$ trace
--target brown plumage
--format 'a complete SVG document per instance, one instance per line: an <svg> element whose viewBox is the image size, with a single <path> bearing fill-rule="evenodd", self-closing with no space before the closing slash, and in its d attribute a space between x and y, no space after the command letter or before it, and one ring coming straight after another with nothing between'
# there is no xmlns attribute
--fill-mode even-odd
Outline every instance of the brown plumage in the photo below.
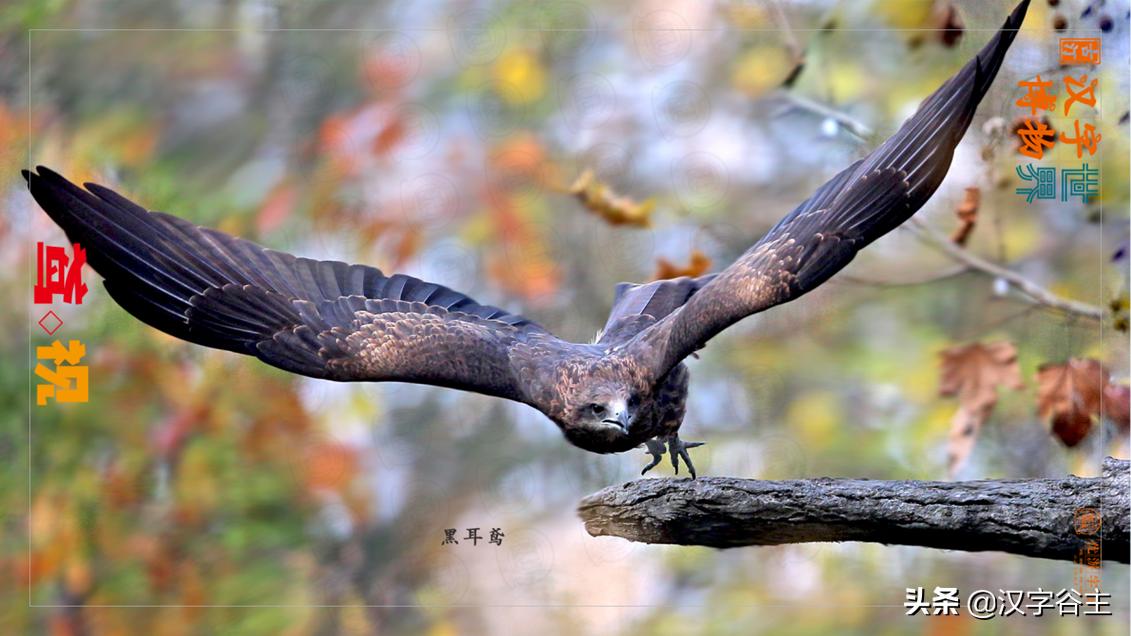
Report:
<svg viewBox="0 0 1131 636"><path fill-rule="evenodd" d="M101 185L85 184L86 191L46 168L23 173L36 200L69 237L86 248L88 263L105 278L106 290L124 309L149 325L189 342L255 356L271 365L306 376L337 381L403 381L472 391L530 404L553 420L572 444L597 453L622 452L645 444L653 458L645 473L667 452L677 469L680 456L695 475L686 449L697 445L679 440L689 376L683 360L732 323L808 292L848 264L859 250L904 222L930 198L947 174L953 153L996 74L1029 5L1024 0L983 50L923 103L919 110L889 141L827 182L732 265L715 275L618 286L614 306L601 338L594 344L572 344L559 339L528 319L482 304L455 290L402 275L387 276L373 267L299 258L140 207Z"/></svg>

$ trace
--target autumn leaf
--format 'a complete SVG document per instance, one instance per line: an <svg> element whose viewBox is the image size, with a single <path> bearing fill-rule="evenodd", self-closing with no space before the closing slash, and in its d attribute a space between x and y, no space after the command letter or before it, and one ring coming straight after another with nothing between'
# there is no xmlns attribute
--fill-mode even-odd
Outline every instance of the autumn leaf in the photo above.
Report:
<svg viewBox="0 0 1131 636"><path fill-rule="evenodd" d="M947 4L940 13L936 14L935 18L937 31L936 32L936 37L943 46L950 48L954 46L961 40L964 29L964 25L954 4Z"/></svg>
<svg viewBox="0 0 1131 636"><path fill-rule="evenodd" d="M356 459L353 451L330 436L312 433L295 442L294 460L306 486L312 489L335 489L343 486L352 476L356 468Z"/></svg>
<svg viewBox="0 0 1131 636"><path fill-rule="evenodd" d="M64 586L68 593L75 597L80 598L86 595L91 589L93 581L93 573L89 560L76 554L66 564L63 575Z"/></svg>
<svg viewBox="0 0 1131 636"><path fill-rule="evenodd" d="M1100 413L1104 389L1109 383L1110 373L1098 360L1072 358L1066 364L1041 366L1037 373L1039 414L1043 418L1049 418L1053 432L1067 447L1074 447L1087 436L1092 426L1092 416Z"/></svg>
<svg viewBox="0 0 1131 636"><path fill-rule="evenodd" d="M386 124L378 133L375 138L373 144L374 153L379 156L388 156L392 150L405 137L405 122L398 112Z"/></svg>
<svg viewBox="0 0 1131 636"><path fill-rule="evenodd" d="M586 209L598 215L611 225L617 226L624 225L641 228L650 227L650 216L655 206L655 200L651 198L639 203L628 197L617 196L610 187L596 180L593 171L586 169L575 182L563 190L578 199Z"/></svg>
<svg viewBox="0 0 1131 636"><path fill-rule="evenodd" d="M135 476L127 474L121 467L116 466L108 470L101 485L102 489L102 497L110 510L120 510L139 503L144 497L144 491Z"/></svg>
<svg viewBox="0 0 1131 636"><path fill-rule="evenodd" d="M966 188L965 201L955 210L960 223L951 236L951 242L964 247L977 221L978 212L980 203L980 189L976 187Z"/></svg>
<svg viewBox="0 0 1131 636"><path fill-rule="evenodd" d="M926 30L934 27L933 0L879 0L872 5L872 9L879 18L892 27L903 31L911 48L917 48L924 43Z"/></svg>
<svg viewBox="0 0 1131 636"><path fill-rule="evenodd" d="M736 60L731 76L731 82L738 90L751 97L758 97L783 86L790 85L800 73L804 66L804 59L795 57L784 47L775 45L757 46L746 52Z"/></svg>
<svg viewBox="0 0 1131 636"><path fill-rule="evenodd" d="M948 444L948 470L951 476L971 452L979 429L991 414L998 400L998 386L1005 386L1017 390L1024 389L1015 347L1006 340L989 344L975 343L962 347L955 347L942 352L940 391L941 396L958 396L959 408L952 421Z"/></svg>
<svg viewBox="0 0 1131 636"><path fill-rule="evenodd" d="M517 88L519 97L523 102L528 103L538 100L545 93L545 71L537 56L533 52L524 50L512 50L500 56L494 66L494 73L496 78Z"/></svg>
<svg viewBox="0 0 1131 636"><path fill-rule="evenodd" d="M684 276L697 277L706 273L712 265L712 260L699 250L695 248L690 256L688 264L684 266L679 266L662 257L657 258L656 269L651 281L676 278Z"/></svg>
<svg viewBox="0 0 1131 636"><path fill-rule="evenodd" d="M145 556L146 573L151 591L157 593L163 593L172 589L176 584L177 565L180 561L177 547L173 544L171 539L163 536L156 545L154 550Z"/></svg>
<svg viewBox="0 0 1131 636"><path fill-rule="evenodd" d="M1128 311L1131 306L1131 298L1127 291L1123 291L1110 301L1108 306L1111 314L1113 328L1122 333L1128 333L1131 328L1131 322Z"/></svg>

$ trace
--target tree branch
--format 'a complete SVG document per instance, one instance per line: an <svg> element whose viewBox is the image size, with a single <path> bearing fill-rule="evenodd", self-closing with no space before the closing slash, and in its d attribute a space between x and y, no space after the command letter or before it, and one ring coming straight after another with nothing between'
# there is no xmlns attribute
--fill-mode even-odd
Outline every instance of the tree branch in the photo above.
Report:
<svg viewBox="0 0 1131 636"><path fill-rule="evenodd" d="M954 277L964 273L970 270L970 266L960 263L933 272L922 273L889 278L872 278L847 274L843 274L831 280L874 287L889 287L912 286L927 284Z"/></svg>
<svg viewBox="0 0 1131 636"><path fill-rule="evenodd" d="M1038 304L1065 312L1099 321L1104 319L1105 312L1102 307L1063 298L1052 293L1030 280L1011 270L1002 267L981 258L966 249L955 244L947 238L918 219L912 218L909 224L920 236L934 244L949 256L971 268L1008 282Z"/></svg>
<svg viewBox="0 0 1131 636"><path fill-rule="evenodd" d="M870 137L874 131L864 123L843 112L798 94L793 90L780 91L780 96L792 107L798 107L823 117L834 119L853 134L862 139Z"/></svg>
<svg viewBox="0 0 1131 636"><path fill-rule="evenodd" d="M803 480L769 481L720 477L645 479L607 488L583 499L578 511L592 536L610 535L646 543L708 546L717 548L836 541L861 541L967 551L1001 551L1028 556L1071 561L1083 552L1085 539L1100 537L1103 560L1129 562L1129 461L1105 458L1101 477L1085 478L968 481L964 482L892 481L823 478ZM1094 535L1077 535L1074 525L1078 510L1088 508L1101 512L1102 531Z"/></svg>

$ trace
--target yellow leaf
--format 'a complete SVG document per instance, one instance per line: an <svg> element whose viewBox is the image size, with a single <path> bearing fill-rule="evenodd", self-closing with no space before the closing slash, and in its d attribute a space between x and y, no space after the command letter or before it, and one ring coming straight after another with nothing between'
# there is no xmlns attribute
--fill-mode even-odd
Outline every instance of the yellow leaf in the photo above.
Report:
<svg viewBox="0 0 1131 636"><path fill-rule="evenodd" d="M655 199L651 198L639 203L628 197L618 196L606 185L595 180L593 171L586 169L571 186L562 190L575 196L586 209L596 214L612 225L626 225L634 227L645 228L650 227L650 216L655 206Z"/></svg>
<svg viewBox="0 0 1131 636"><path fill-rule="evenodd" d="M750 49L739 58L734 67L732 74L732 84L746 95L759 96L780 87L794 69L797 63L785 48L774 45L765 45Z"/></svg>
<svg viewBox="0 0 1131 636"><path fill-rule="evenodd" d="M496 78L512 85L518 90L520 100L525 103L537 101L544 94L545 72L540 62L531 52L523 50L511 50L499 57L495 64L494 71Z"/></svg>

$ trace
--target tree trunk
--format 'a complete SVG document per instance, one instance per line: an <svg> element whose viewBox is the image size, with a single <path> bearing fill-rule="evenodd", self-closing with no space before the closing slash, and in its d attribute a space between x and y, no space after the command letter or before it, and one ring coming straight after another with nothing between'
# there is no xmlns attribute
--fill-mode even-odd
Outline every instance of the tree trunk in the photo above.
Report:
<svg viewBox="0 0 1131 636"><path fill-rule="evenodd" d="M718 548L812 542L861 541L968 551L1000 551L1029 556L1070 561L1084 554L1085 541L1099 539L1103 559L1128 563L1131 498L1129 491L1129 461L1105 458L1101 477L1083 478L969 481L965 482L889 481L822 478L801 480L771 481L717 477L646 479L604 489L583 499L578 511L592 536L610 535L647 543L709 546ZM1098 512L1103 523L1099 531L1088 535L1086 508Z"/></svg>

